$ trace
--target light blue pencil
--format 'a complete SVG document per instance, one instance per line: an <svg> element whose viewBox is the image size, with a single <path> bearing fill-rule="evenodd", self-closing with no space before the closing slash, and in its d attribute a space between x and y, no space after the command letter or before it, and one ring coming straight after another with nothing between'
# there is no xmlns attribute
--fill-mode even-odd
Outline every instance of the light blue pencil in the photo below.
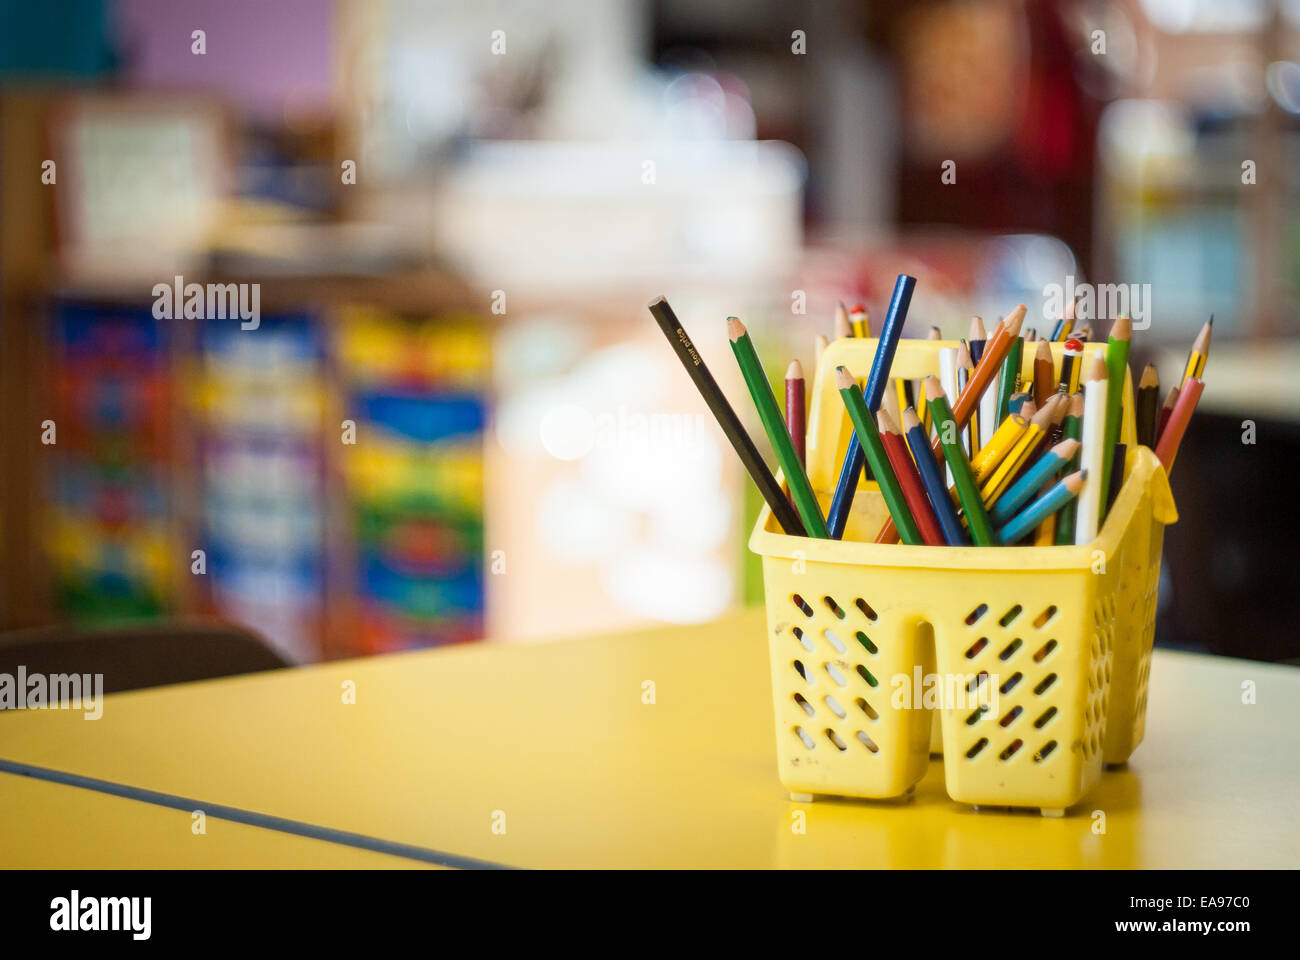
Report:
<svg viewBox="0 0 1300 960"><path fill-rule="evenodd" d="M1079 449L1079 441L1066 438L1044 453L994 502L989 511L991 521L996 525L1006 524L1024 504L1065 466Z"/></svg>
<svg viewBox="0 0 1300 960"><path fill-rule="evenodd" d="M1014 545L1033 531L1040 522L1053 514L1078 494L1087 479L1087 471L1079 471L1063 479L1031 504L1004 526L996 531L996 541L1002 545Z"/></svg>

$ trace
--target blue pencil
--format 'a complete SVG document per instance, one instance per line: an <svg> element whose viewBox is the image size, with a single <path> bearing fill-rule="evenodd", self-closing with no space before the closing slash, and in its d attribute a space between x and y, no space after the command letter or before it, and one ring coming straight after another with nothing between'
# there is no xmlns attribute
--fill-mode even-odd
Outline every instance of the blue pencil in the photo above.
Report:
<svg viewBox="0 0 1300 960"><path fill-rule="evenodd" d="M994 502L989 511L991 521L996 525L1005 524L1013 517L1018 509L1030 500L1032 496L1058 472L1065 467L1069 460L1077 453L1079 444L1077 440L1067 439L1060 442L1044 453Z"/></svg>
<svg viewBox="0 0 1300 960"><path fill-rule="evenodd" d="M916 282L915 278L901 273L897 278L891 299L881 330L864 394L869 409L873 415L878 411L884 390L889 382L888 376L905 321ZM832 539L842 539L858 481L864 469L865 456L855 431L851 436L828 515L827 524Z"/></svg>
<svg viewBox="0 0 1300 960"><path fill-rule="evenodd" d="M1082 488L1087 479L1087 471L1078 471L1061 480L1004 526L996 531L997 542L1002 545L1013 545L1028 535L1045 519L1053 514L1076 496Z"/></svg>
<svg viewBox="0 0 1300 960"><path fill-rule="evenodd" d="M931 448L931 443L914 409L910 406L902 413L902 423L908 445L913 455L927 495L933 507L946 543L950 546L966 546L970 542L960 521Z"/></svg>

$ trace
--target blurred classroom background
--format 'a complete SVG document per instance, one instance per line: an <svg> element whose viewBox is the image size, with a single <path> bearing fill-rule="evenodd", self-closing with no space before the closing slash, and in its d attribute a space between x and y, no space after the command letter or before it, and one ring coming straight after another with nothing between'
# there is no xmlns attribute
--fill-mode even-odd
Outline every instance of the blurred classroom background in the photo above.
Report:
<svg viewBox="0 0 1300 960"><path fill-rule="evenodd" d="M644 309L651 296L666 294L733 396L743 391L724 347L723 318L743 317L777 376L792 356L812 368L814 335L830 332L835 301L862 302L879 317L898 272L919 277L906 336L963 335L971 313L993 319L1024 301L1031 325L1046 325L1045 289L1066 282L1150 284L1150 327L1135 338L1134 369L1152 359L1170 381L1202 322L1216 316L1206 391L1173 480L1183 519L1167 533L1159 643L1232 655L1300 662L1300 581L1288 553L1300 526L1295 492L1300 336L1300 2L1288 0L916 0L906 3L697 0L481 0L78 0L55 4L0 0L0 630L34 632L224 622L252 630L291 663L462 642L523 642L661 623L701 623L762 595L746 542L758 499ZM154 285L259 283L260 321L156 316Z"/></svg>

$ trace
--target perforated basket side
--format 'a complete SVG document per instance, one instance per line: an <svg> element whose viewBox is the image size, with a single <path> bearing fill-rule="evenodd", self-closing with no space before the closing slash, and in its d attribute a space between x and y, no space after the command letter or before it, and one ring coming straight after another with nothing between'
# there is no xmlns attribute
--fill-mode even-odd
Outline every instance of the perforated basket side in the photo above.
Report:
<svg viewBox="0 0 1300 960"><path fill-rule="evenodd" d="M929 717L922 711L891 707L889 677L910 671L928 655L918 648L914 631L895 617L876 612L863 585L846 582L853 568L815 563L794 574L790 561L770 557L764 560L773 697L780 781L792 792L884 798L902 795L923 775L928 759Z"/></svg>

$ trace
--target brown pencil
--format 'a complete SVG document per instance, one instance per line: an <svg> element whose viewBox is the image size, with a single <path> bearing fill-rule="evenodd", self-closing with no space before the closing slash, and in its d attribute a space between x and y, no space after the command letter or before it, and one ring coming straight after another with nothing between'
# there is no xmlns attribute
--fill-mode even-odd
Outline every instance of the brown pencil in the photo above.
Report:
<svg viewBox="0 0 1300 960"><path fill-rule="evenodd" d="M1033 366L1033 394L1036 403L1040 409L1056 391L1056 386L1054 374L1054 364L1049 341L1043 340L1037 344Z"/></svg>

